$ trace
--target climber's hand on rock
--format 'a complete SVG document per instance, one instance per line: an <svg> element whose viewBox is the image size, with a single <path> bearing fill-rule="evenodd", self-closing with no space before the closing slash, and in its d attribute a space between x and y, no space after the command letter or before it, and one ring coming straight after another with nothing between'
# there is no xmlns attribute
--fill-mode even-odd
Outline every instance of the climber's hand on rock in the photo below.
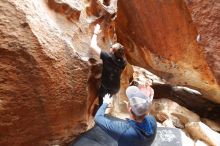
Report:
<svg viewBox="0 0 220 146"><path fill-rule="evenodd" d="M99 23L98 25L97 23L94 29L94 34L99 34L101 32L100 27Z"/></svg>
<svg viewBox="0 0 220 146"><path fill-rule="evenodd" d="M112 97L111 99L110 94L106 94L103 98L103 103L105 103L110 104L112 101Z"/></svg>

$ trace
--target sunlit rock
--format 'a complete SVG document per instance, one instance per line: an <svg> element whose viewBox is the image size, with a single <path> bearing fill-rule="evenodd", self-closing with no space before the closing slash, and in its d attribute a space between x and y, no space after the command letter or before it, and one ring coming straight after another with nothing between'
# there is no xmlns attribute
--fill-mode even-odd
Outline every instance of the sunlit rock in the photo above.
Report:
<svg viewBox="0 0 220 146"><path fill-rule="evenodd" d="M201 122L192 122L185 125L186 130L194 139L198 139L203 141L212 146L219 146L220 144L220 134L214 131L208 127L208 126Z"/></svg>
<svg viewBox="0 0 220 146"><path fill-rule="evenodd" d="M196 122L200 121L200 117L196 114L190 111L184 107L183 107L176 103L168 99L155 99L153 102L151 113L155 116L158 120L163 122L169 119L172 120L173 125L176 127L183 128L185 124L186 124L189 122Z"/></svg>
<svg viewBox="0 0 220 146"><path fill-rule="evenodd" d="M213 130L219 132L220 132L220 122L217 122L209 119L203 118L205 119L201 119L202 122L208 126Z"/></svg>

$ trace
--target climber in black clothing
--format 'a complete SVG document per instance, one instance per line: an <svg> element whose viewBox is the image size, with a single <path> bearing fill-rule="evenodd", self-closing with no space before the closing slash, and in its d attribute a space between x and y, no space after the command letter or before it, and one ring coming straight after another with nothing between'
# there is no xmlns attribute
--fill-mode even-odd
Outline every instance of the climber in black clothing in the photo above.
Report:
<svg viewBox="0 0 220 146"><path fill-rule="evenodd" d="M97 35L101 32L99 23L95 27L91 42L90 47L95 53L99 55L103 62L103 67L102 71L101 84L98 93L99 101L99 105L101 106L103 102L103 97L108 93L111 95L115 94L119 91L120 87L120 78L121 74L124 69L126 65L126 61L124 51L124 49L122 45L118 43L113 44L110 49L110 53L105 52L101 50L101 49L97 44Z"/></svg>

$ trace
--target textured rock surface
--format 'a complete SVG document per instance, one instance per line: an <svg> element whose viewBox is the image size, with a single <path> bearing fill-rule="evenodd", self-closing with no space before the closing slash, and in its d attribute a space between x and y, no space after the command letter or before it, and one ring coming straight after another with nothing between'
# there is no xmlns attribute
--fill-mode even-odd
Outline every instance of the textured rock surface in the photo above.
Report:
<svg viewBox="0 0 220 146"><path fill-rule="evenodd" d="M212 130L207 126L201 122L193 122L186 124L186 127L185 127L188 133L190 133L190 134L194 139L198 140L202 140L208 144L212 146L219 146L220 144L220 134Z"/></svg>
<svg viewBox="0 0 220 146"><path fill-rule="evenodd" d="M88 69L88 65L75 54L73 49L69 47L67 42L62 38L62 33L55 25L48 25L45 23L53 23L53 21L41 20L46 17L39 17L48 12L41 11L41 13L35 12L41 8L43 9L44 5L40 5L40 1L36 3L22 1L10 2L4 0L0 2L1 11L0 16L1 44L0 47L0 78L1 82L0 87L1 96L0 103L0 145L37 145L56 144L66 140L71 136L78 134L86 129L87 124L86 113L86 109L80 108L87 105L86 81ZM25 6L24 11L20 10L19 6Z"/></svg>
<svg viewBox="0 0 220 146"><path fill-rule="evenodd" d="M196 26L198 33L200 36L201 45L204 47L208 64L212 70L219 84L220 84L220 33L220 1L218 0L192 0L194 1L185 0L187 7L190 11L191 16L193 21Z"/></svg>
<svg viewBox="0 0 220 146"><path fill-rule="evenodd" d="M218 83L220 79L219 74L220 69L219 66L219 26L220 19L218 14L220 9L218 0L203 1L188 1L186 2L182 0L159 1L149 0L140 0L138 3L134 0L126 1L128 0L121 0L118 4L118 13L116 29L120 42L126 45L127 51L127 57L131 64L141 66L164 78L169 82L176 85L185 85L201 91L205 98L220 103L220 88ZM201 31L201 38L198 37ZM211 32L206 32L211 30Z"/></svg>
<svg viewBox="0 0 220 146"><path fill-rule="evenodd" d="M94 95L87 94L87 80L89 73L89 66L87 62L89 45L93 28L87 21L86 4L79 0L70 1L68 0L59 1L51 0L47 1L41 0L1 0L0 3L0 94L0 145L8 146L15 145L44 145L61 144L86 130L88 119L88 107ZM99 44L104 48L106 43L103 41ZM104 40L108 43L108 39Z"/></svg>
<svg viewBox="0 0 220 146"><path fill-rule="evenodd" d="M200 117L196 114L183 107L172 101L168 99L156 99L153 101L151 113L160 121L162 122L168 119L171 119L173 123L174 126L181 128L183 128L185 124L186 124L190 122L196 122L200 121Z"/></svg>
<svg viewBox="0 0 220 146"><path fill-rule="evenodd" d="M0 119L0 145L8 146L15 145L51 145L62 144L68 141L86 129L89 123L88 118L91 113L91 106L94 102L100 76L100 61L88 65L89 49L89 45L93 29L93 25L97 22L101 24L103 32L98 38L99 44L103 49L109 47L108 45L116 40L115 29L115 25L112 21L115 15L109 14L94 0L86 1L75 0L0 0L0 7ZM141 0L137 3L133 0L119 0L119 18L117 24L118 39L126 46L128 60L133 64L144 67L164 78L169 82L173 84L184 85L190 86L200 90L206 98L219 103L219 69L219 53L216 48L219 48L218 34L219 32L219 20L217 14L219 11L219 4L215 0L206 2L202 1L165 1ZM124 90L127 85L131 75L132 69L128 69L123 75L122 86L124 87L119 94L119 103L124 99ZM175 113L170 112L167 116L177 117L183 120L183 123L196 120L188 120L193 118L185 115L189 112L183 109L183 113ZM196 43L196 37L200 34L201 38ZM180 107L175 104L171 104L175 106L172 110ZM202 7L198 7L200 2ZM111 3L108 8L112 8ZM166 115L161 117L166 119Z"/></svg>

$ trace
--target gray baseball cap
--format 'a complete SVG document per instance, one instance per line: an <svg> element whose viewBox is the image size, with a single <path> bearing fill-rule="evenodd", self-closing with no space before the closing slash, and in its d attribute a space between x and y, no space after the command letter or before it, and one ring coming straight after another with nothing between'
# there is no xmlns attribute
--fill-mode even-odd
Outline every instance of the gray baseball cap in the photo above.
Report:
<svg viewBox="0 0 220 146"><path fill-rule="evenodd" d="M126 94L129 100L130 105L132 110L136 116L140 116L144 115L147 111L150 105L150 102L148 102L148 98L138 87L134 86L129 86L126 90Z"/></svg>

